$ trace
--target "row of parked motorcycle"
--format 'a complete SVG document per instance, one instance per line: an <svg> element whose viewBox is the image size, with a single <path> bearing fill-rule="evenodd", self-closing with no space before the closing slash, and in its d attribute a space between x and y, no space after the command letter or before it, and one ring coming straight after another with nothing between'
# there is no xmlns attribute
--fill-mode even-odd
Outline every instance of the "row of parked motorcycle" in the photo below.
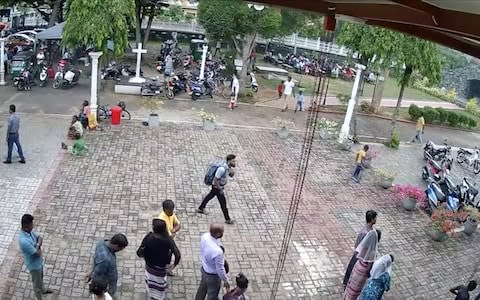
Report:
<svg viewBox="0 0 480 300"><path fill-rule="evenodd" d="M424 157L427 162L422 171L422 177L427 183L426 194L428 202L427 212L431 213L445 202L447 209L454 211L459 211L466 205L472 206L476 208L480 208L480 201L477 199L478 191L475 183L465 177L460 183L456 184L451 179L451 172L454 160L453 159L451 146L445 142L444 145L435 145L432 141L428 141L424 148ZM463 148L459 148L457 152L456 160L458 164L473 169L475 174L479 174L479 149L471 150Z"/></svg>

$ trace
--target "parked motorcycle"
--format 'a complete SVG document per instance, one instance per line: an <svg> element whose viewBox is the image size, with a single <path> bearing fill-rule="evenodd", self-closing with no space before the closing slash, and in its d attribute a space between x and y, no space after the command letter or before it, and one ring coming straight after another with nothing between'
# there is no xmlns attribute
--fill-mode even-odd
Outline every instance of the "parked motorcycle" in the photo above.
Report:
<svg viewBox="0 0 480 300"><path fill-rule="evenodd" d="M442 180L450 174L451 168L453 164L453 159L449 158L447 158L443 159L440 163L436 161L430 156L428 160L427 161L427 165L423 167L422 172L422 178L425 180L432 179L437 182L441 181ZM428 152L427 155L429 155Z"/></svg>
<svg viewBox="0 0 480 300"><path fill-rule="evenodd" d="M67 70L65 73L59 72L56 73L54 80L53 87L54 89L63 88L68 88L77 85L80 78L81 72L81 70L75 69L70 69L72 70Z"/></svg>
<svg viewBox="0 0 480 300"><path fill-rule="evenodd" d="M437 161L443 160L446 156L450 156L451 152L451 146L448 145L446 139L443 146L437 145L431 141L427 141L427 142L424 148L424 157L426 160L430 157Z"/></svg>
<svg viewBox="0 0 480 300"><path fill-rule="evenodd" d="M182 74L178 74L180 75L174 75L171 80L170 79L167 83L168 89L166 94L167 98L171 100L178 94L182 92L187 92L188 79Z"/></svg>
<svg viewBox="0 0 480 300"><path fill-rule="evenodd" d="M196 100L202 96L210 96L210 98L214 98L213 97L212 93L214 88L214 83L212 79L208 78L204 80L200 80L192 82L191 86L192 96L192 100L196 101Z"/></svg>
<svg viewBox="0 0 480 300"><path fill-rule="evenodd" d="M459 148L456 159L459 164L463 164L465 161L467 167L471 167L473 168L473 172L476 174L480 173L480 161L479 156L480 150L476 146L474 151L473 151L463 148Z"/></svg>
<svg viewBox="0 0 480 300"><path fill-rule="evenodd" d="M41 65L41 70L39 76L39 86L41 87L45 87L47 83L48 79L48 67L44 64Z"/></svg>
<svg viewBox="0 0 480 300"><path fill-rule="evenodd" d="M27 86L25 78L21 73L19 76L14 77L13 82L14 86L16 86L18 91L27 91Z"/></svg>
<svg viewBox="0 0 480 300"><path fill-rule="evenodd" d="M163 73L165 69L165 65L164 61L157 61L156 64L156 69L159 73Z"/></svg>
<svg viewBox="0 0 480 300"><path fill-rule="evenodd" d="M156 78L151 78L146 80L146 82L142 84L141 91L141 95L144 96L156 96L160 95L161 91L161 88L159 80Z"/></svg>
<svg viewBox="0 0 480 300"><path fill-rule="evenodd" d="M446 202L447 208L452 211L457 211L463 207L463 202L460 191L460 187L455 185L447 176L442 182L435 182L434 180L430 180L430 182L427 187L425 191L427 197L428 205L427 211L430 215L442 203Z"/></svg>
<svg viewBox="0 0 480 300"><path fill-rule="evenodd" d="M113 62L109 64L104 68L102 69L101 74L101 79L106 80L110 79L118 81L121 80L122 73L118 66L114 63L116 62Z"/></svg>
<svg viewBox="0 0 480 300"><path fill-rule="evenodd" d="M465 203L473 206L479 209L480 205L480 201L476 200L475 200L478 194L478 190L474 187L475 186L469 182L466 178L464 178L461 185L459 185L459 195L461 200Z"/></svg>

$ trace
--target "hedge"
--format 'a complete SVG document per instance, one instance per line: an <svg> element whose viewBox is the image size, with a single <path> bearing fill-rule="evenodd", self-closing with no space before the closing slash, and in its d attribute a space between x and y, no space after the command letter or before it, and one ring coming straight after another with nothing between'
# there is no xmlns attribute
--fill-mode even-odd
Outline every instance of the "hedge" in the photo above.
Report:
<svg viewBox="0 0 480 300"><path fill-rule="evenodd" d="M453 127L458 127L475 128L477 125L477 121L461 112L449 111L442 108L433 108L428 106L421 108L414 104L411 104L408 110L411 120L416 121L422 114L427 124L446 124Z"/></svg>

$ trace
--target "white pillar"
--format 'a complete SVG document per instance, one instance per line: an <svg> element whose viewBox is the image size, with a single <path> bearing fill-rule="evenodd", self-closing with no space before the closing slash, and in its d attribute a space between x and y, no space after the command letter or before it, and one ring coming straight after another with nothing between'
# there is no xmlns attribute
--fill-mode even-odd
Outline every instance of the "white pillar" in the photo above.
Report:
<svg viewBox="0 0 480 300"><path fill-rule="evenodd" d="M293 36L293 44L294 48L293 53L295 56L297 53L297 33L294 33Z"/></svg>
<svg viewBox="0 0 480 300"><path fill-rule="evenodd" d="M98 67L99 57L104 53L100 52L90 52L89 54L92 59L92 63L91 82L91 87L90 108L91 112L95 115L97 114L97 93L98 71Z"/></svg>
<svg viewBox="0 0 480 300"><path fill-rule="evenodd" d="M201 62L200 77L199 79L201 80L204 79L204 75L206 60L208 48L208 45L203 45L202 58Z"/></svg>
<svg viewBox="0 0 480 300"><path fill-rule="evenodd" d="M353 113L356 101L358 89L360 82L363 69L364 71L366 67L360 64L356 64L357 70L355 79L350 100L349 101L347 111L345 117L345 119L340 132L338 142L342 143L346 142L348 138L351 120Z"/></svg>
<svg viewBox="0 0 480 300"><path fill-rule="evenodd" d="M4 53L5 45L5 38L0 38L0 64L1 62L0 69L0 86L2 86L6 85L5 78L5 66L4 61L5 57Z"/></svg>

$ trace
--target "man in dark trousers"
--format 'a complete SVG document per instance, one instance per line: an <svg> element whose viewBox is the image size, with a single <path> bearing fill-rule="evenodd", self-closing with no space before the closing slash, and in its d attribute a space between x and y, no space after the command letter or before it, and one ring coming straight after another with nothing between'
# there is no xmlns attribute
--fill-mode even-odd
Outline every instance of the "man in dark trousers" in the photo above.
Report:
<svg viewBox="0 0 480 300"><path fill-rule="evenodd" d="M19 137L20 120L16 112L16 106L12 104L9 108L10 112L10 115L8 119L7 136L7 140L8 150L7 159L3 162L6 164L11 164L13 146L15 143L20 158L19 162L25 165L25 158L23 154L22 148L20 144Z"/></svg>
<svg viewBox="0 0 480 300"><path fill-rule="evenodd" d="M233 154L229 154L226 158L226 160L221 162L217 168L213 180L210 193L204 198L201 204L197 210L198 214L199 213L205 214L205 208L209 201L215 197L218 199L226 222L228 224L234 224L233 220L230 218L226 202L224 191L224 186L226 185L228 177L234 177L234 169L233 169L236 165L236 156Z"/></svg>

